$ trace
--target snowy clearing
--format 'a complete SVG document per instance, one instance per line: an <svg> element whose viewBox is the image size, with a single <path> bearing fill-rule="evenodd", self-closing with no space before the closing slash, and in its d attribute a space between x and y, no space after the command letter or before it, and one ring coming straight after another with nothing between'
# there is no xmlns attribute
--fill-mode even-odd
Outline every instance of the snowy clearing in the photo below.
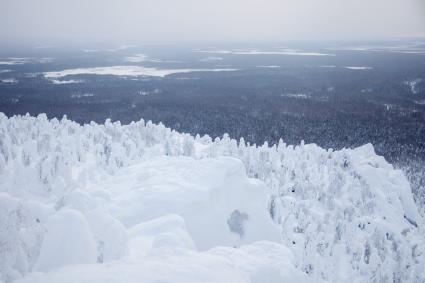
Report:
<svg viewBox="0 0 425 283"><path fill-rule="evenodd" d="M296 98L303 99L307 99L311 97L311 96L306 94L300 93L290 93L286 94L281 94L282 97Z"/></svg>
<svg viewBox="0 0 425 283"><path fill-rule="evenodd" d="M205 62L221 61L224 59L221 57L211 56L207 56L209 57L202 58L198 61Z"/></svg>
<svg viewBox="0 0 425 283"><path fill-rule="evenodd" d="M41 58L26 58L11 57L7 58L4 58L0 59L0 65L21 65L23 64L35 62L40 63L50 63L54 61L54 58L43 57Z"/></svg>
<svg viewBox="0 0 425 283"><path fill-rule="evenodd" d="M370 70L374 69L372 67L360 66L349 66L345 67L346 69L353 70Z"/></svg>
<svg viewBox="0 0 425 283"><path fill-rule="evenodd" d="M81 83L84 81L80 80L63 80L51 79L50 81L54 84L60 84L58 85L65 84L72 84Z"/></svg>
<svg viewBox="0 0 425 283"><path fill-rule="evenodd" d="M31 60L31 58L24 58L10 57L8 58L4 58L0 59L0 65L19 65L24 64Z"/></svg>
<svg viewBox="0 0 425 283"><path fill-rule="evenodd" d="M168 75L181 73L200 72L219 72L232 71L236 71L239 69L162 69L152 68L137 66L113 66L109 67L103 67L85 68L69 69L61 71L51 72L45 72L44 75L47 78L57 78L64 77L70 75L81 75L85 74L102 75L127 76L149 76L164 77Z"/></svg>
<svg viewBox="0 0 425 283"><path fill-rule="evenodd" d="M395 53L410 54L424 54L425 56L425 50L411 51L404 50L406 51L398 50L392 50L391 52Z"/></svg>
<svg viewBox="0 0 425 283"><path fill-rule="evenodd" d="M69 97L74 98L92 97L96 95L93 93L74 93Z"/></svg>
<svg viewBox="0 0 425 283"><path fill-rule="evenodd" d="M259 68L281 68L281 66L275 65L264 65L260 66L256 66Z"/></svg>
<svg viewBox="0 0 425 283"><path fill-rule="evenodd" d="M5 79L0 79L0 83L9 84L14 84L19 83L17 82L19 81L14 78L7 78Z"/></svg>

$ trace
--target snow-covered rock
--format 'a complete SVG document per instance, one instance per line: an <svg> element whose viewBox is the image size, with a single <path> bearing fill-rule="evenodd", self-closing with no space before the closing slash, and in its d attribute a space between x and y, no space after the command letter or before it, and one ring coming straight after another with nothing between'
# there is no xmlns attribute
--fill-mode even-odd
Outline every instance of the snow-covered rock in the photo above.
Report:
<svg viewBox="0 0 425 283"><path fill-rule="evenodd" d="M197 248L204 250L218 245L233 246L238 246L260 240L280 241L280 231L268 213L268 192L263 183L257 180L247 178L243 163L239 160L227 157L199 160L187 157L159 157L130 166L120 171L119 176L115 175L95 185L111 192L112 200L109 207L111 214L128 227L169 214L177 214L185 220L186 226Z"/></svg>
<svg viewBox="0 0 425 283"><path fill-rule="evenodd" d="M169 246L164 242L168 234L173 240L173 247L175 248L196 249L195 245L189 233L188 233L184 219L178 215L174 214L168 214L161 217L148 221L143 222L130 228L128 232L131 238L129 246L130 253L135 256L149 254L154 248Z"/></svg>
<svg viewBox="0 0 425 283"><path fill-rule="evenodd" d="M33 269L35 271L48 271L56 269L63 266L74 264L87 264L96 262L96 245L88 223L82 214L76 210L66 209L62 209L54 215L50 217L46 225L46 233L43 240L39 257Z"/></svg>
<svg viewBox="0 0 425 283"><path fill-rule="evenodd" d="M86 213L86 217L94 237L97 243L97 262L101 263L116 260L121 258L127 254L127 246L128 238L126 230L122 223L114 218L107 212L100 209L95 209Z"/></svg>
<svg viewBox="0 0 425 283"><path fill-rule="evenodd" d="M163 126L141 121L127 125L106 121L104 125L91 124L81 126L65 118L48 120L45 115L7 117L0 113L0 281L10 282L23 277L21 282L301 282L423 282L425 278L425 252L424 223L414 202L409 184L402 172L393 168L368 145L355 149L325 150L315 145L288 146L282 142L273 146L255 146L233 140L226 135L213 141L209 136L195 137L173 131Z"/></svg>

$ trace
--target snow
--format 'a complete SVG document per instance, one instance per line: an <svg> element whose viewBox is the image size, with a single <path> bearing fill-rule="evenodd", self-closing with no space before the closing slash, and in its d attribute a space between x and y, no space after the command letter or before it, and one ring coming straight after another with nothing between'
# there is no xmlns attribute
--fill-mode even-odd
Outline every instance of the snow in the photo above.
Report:
<svg viewBox="0 0 425 283"><path fill-rule="evenodd" d="M123 256L127 254L127 246L128 238L126 229L123 224L111 216L106 210L100 209L93 209L86 212L86 217L92 231L94 237L97 243L97 262L101 263L108 262L122 258Z"/></svg>
<svg viewBox="0 0 425 283"><path fill-rule="evenodd" d="M38 259L33 269L35 271L48 271L56 269L63 266L74 264L87 264L96 262L96 245L88 224L84 216L78 211L70 209L62 209L48 219L46 226L46 234L45 234Z"/></svg>
<svg viewBox="0 0 425 283"><path fill-rule="evenodd" d="M257 67L261 68L279 68L282 66L272 65L264 65L260 66Z"/></svg>
<svg viewBox="0 0 425 283"><path fill-rule="evenodd" d="M54 58L46 57L41 57L43 58L39 58L37 59L39 63L45 63L43 64L47 63L51 63L55 61L55 59Z"/></svg>
<svg viewBox="0 0 425 283"><path fill-rule="evenodd" d="M47 78L51 79L55 79L72 75L80 75L84 74L103 75L126 76L149 76L164 77L168 75L181 73L200 72L216 72L233 71L237 71L237 69L161 69L138 66L111 66L109 67L104 67L82 68L70 69L59 71L49 72L45 72L44 75Z"/></svg>
<svg viewBox="0 0 425 283"><path fill-rule="evenodd" d="M335 56L335 54L322 53L318 52L307 52L299 50L289 49L277 50L269 51L253 49L238 49L234 50L194 50L194 52L204 53L221 54L245 55L279 55L302 56Z"/></svg>
<svg viewBox="0 0 425 283"><path fill-rule="evenodd" d="M0 65L17 65L26 63L23 61L11 60L9 61L0 61Z"/></svg>
<svg viewBox="0 0 425 283"><path fill-rule="evenodd" d="M214 56L210 56L203 58L198 61L205 62L221 61L224 59L222 57Z"/></svg>
<svg viewBox="0 0 425 283"><path fill-rule="evenodd" d="M168 246L172 246L180 248L195 250L196 248L192 238L187 230L186 222L182 217L176 214L166 214L158 218L140 223L128 229L128 233L130 237L129 248L130 257L135 258L150 254L156 249Z"/></svg>
<svg viewBox="0 0 425 283"><path fill-rule="evenodd" d="M77 98L88 97L92 97L96 95L93 93L73 93L72 95L71 93L71 98Z"/></svg>
<svg viewBox="0 0 425 283"><path fill-rule="evenodd" d="M0 79L0 83L13 84L19 83L18 82L15 78L7 78L5 79Z"/></svg>
<svg viewBox="0 0 425 283"><path fill-rule="evenodd" d="M424 44L421 42L412 42L407 44L389 45L377 45L355 46L343 46L327 48L328 50L343 51L356 51L377 52L390 52L394 53L415 54L421 54L425 53L425 51L422 46Z"/></svg>
<svg viewBox="0 0 425 283"><path fill-rule="evenodd" d="M84 81L80 80L61 80L51 79L50 81L54 84L70 84L81 83Z"/></svg>
<svg viewBox="0 0 425 283"><path fill-rule="evenodd" d="M101 52L101 50L97 49L82 49L83 52L88 53L92 53Z"/></svg>
<svg viewBox="0 0 425 283"><path fill-rule="evenodd" d="M404 84L410 87L410 89L413 94L417 94L419 93L419 89L418 89L417 85L423 81L421 78L417 78L419 79L408 80L404 81Z"/></svg>
<svg viewBox="0 0 425 283"><path fill-rule="evenodd" d="M425 54L425 50L413 51L403 50L405 51L399 50L391 50L393 51L389 51L395 53L410 54Z"/></svg>
<svg viewBox="0 0 425 283"><path fill-rule="evenodd" d="M422 282L425 278L425 250L424 223L413 200L412 193L406 177L374 152L373 146L369 144L355 149L325 150L313 144L286 145L281 140L278 145L251 146L242 139L238 142L225 135L214 140L207 136L202 137L179 133L160 125L142 121L124 125L107 121L101 125L94 123L81 126L65 118L48 120L45 115L7 117L0 113L0 256L0 280L4 282L326 282L370 282L378 278L378 282Z"/></svg>
<svg viewBox="0 0 425 283"><path fill-rule="evenodd" d="M146 90L146 91L143 90L137 91L137 94L142 96L153 95L160 94L162 91L160 89L156 88L154 90L150 91Z"/></svg>
<svg viewBox="0 0 425 283"><path fill-rule="evenodd" d="M125 60L128 62L138 63L139 62L143 62L147 60L147 56L144 54L134 54L134 55L126 57Z"/></svg>
<svg viewBox="0 0 425 283"><path fill-rule="evenodd" d="M284 97L295 98L302 99L306 99L310 98L310 95L305 94L301 93L289 93L287 94L283 94L280 96Z"/></svg>
<svg viewBox="0 0 425 283"><path fill-rule="evenodd" d="M205 250L217 245L238 246L260 240L267 240L278 241L280 237L280 232L267 213L267 203L266 188L255 180L246 179L242 162L232 158L224 158L196 161L190 158L164 158L157 158L128 167L122 171L119 177L115 176L109 180L100 183L99 186L111 192L113 201L110 210L112 214L127 227L168 214L177 214L185 219L188 231L199 250ZM231 231L228 222L234 211L241 211L250 217L242 224L243 236ZM207 222L210 231L206 234L203 228ZM239 195L246 195L245 201L240 202Z"/></svg>
<svg viewBox="0 0 425 283"><path fill-rule="evenodd" d="M0 65L20 65L32 62L45 63L50 63L54 61L54 58L48 58L44 57L40 58L28 58L12 57L8 57L10 58L6 58L0 59Z"/></svg>
<svg viewBox="0 0 425 283"><path fill-rule="evenodd" d="M109 48L104 50L105 51L110 52L114 52L126 50L132 48L139 47L136 45L121 45L115 48ZM102 51L102 50L94 49L83 49L84 52L97 52Z"/></svg>
<svg viewBox="0 0 425 283"><path fill-rule="evenodd" d="M213 249L203 253L185 249L180 250L170 249L163 249L151 255L145 256L144 260L123 262L115 262L111 264L70 266L47 274L34 273L22 280L16 281L21 283L28 282L36 283L63 282L133 282L141 283L162 282L190 283L207 282L257 283L268 282L308 282L307 278L291 265L292 257L289 251L280 245L267 242L258 242L254 244L237 249L222 247Z"/></svg>
<svg viewBox="0 0 425 283"><path fill-rule="evenodd" d="M233 54L250 55L282 55L301 56L336 56L333 54L322 53L314 52L305 52L288 50L286 51L251 51L243 52L245 51L240 52L236 52Z"/></svg>
<svg viewBox="0 0 425 283"><path fill-rule="evenodd" d="M345 67L346 69L355 70L369 70L373 69L372 67L360 66L349 66Z"/></svg>

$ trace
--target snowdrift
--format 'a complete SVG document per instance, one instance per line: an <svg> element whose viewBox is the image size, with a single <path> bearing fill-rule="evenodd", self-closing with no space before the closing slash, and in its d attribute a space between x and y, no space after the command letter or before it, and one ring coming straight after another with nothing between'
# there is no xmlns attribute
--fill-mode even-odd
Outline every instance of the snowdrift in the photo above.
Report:
<svg viewBox="0 0 425 283"><path fill-rule="evenodd" d="M103 126L93 123L82 126L65 118L48 120L45 115L7 117L0 112L0 281L35 282L257 282L424 282L425 246L423 223L413 199L409 184L402 172L395 169L382 158L376 155L371 145L337 151L323 149L314 145L288 146L282 142L271 147L266 144L259 147L230 139L226 134L221 140L178 133L163 126L141 121L125 125L108 121Z"/></svg>

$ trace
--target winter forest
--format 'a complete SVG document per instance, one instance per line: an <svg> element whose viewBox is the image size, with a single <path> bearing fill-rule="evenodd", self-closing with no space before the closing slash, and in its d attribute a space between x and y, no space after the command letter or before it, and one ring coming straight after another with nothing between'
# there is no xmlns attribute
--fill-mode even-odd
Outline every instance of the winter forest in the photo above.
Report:
<svg viewBox="0 0 425 283"><path fill-rule="evenodd" d="M80 125L65 118L48 120L45 115L8 117L0 115L0 207L1 227L0 236L1 280L8 282L20 278L30 272L36 272L16 282L71 282L82 281L99 282L118 271L129 273L128 282L150 282L167 279L171 282L215 282L233 277L233 282L279 282L338 282L345 281L366 282L423 282L425 243L422 218L415 205L409 183L402 171L396 169L375 153L371 144L354 149L326 150L312 144L287 145L281 141L276 145L253 146L243 140L236 141L226 136L213 140L208 136L191 136L143 120L125 125L114 123ZM186 277L180 265L194 267L192 276ZM155 262L162 255L161 263ZM72 267L56 269L68 265Z"/></svg>

